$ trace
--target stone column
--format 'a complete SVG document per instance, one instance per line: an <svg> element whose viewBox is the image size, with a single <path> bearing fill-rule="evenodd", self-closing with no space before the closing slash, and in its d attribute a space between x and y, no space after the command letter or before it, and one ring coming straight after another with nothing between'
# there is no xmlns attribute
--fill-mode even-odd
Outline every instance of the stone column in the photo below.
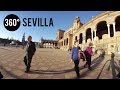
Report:
<svg viewBox="0 0 120 90"><path fill-rule="evenodd" d="M50 48L50 41L48 47Z"/></svg>
<svg viewBox="0 0 120 90"><path fill-rule="evenodd" d="M77 37L78 43L79 45L79 39L80 39L79 35Z"/></svg>
<svg viewBox="0 0 120 90"><path fill-rule="evenodd" d="M63 47L64 45L64 38L63 40Z"/></svg>
<svg viewBox="0 0 120 90"><path fill-rule="evenodd" d="M116 36L115 34L116 30L115 27L115 23L114 21L113 26L114 36Z"/></svg>
<svg viewBox="0 0 120 90"><path fill-rule="evenodd" d="M46 47L46 41L45 43L45 49Z"/></svg>
<svg viewBox="0 0 120 90"><path fill-rule="evenodd" d="M95 36L94 37L96 41L96 30L94 30L94 34Z"/></svg>
<svg viewBox="0 0 120 90"><path fill-rule="evenodd" d="M84 31L83 36L83 41L81 42L85 43L86 41L86 33Z"/></svg>
<svg viewBox="0 0 120 90"><path fill-rule="evenodd" d="M107 24L108 30L108 37L110 37L110 24Z"/></svg>

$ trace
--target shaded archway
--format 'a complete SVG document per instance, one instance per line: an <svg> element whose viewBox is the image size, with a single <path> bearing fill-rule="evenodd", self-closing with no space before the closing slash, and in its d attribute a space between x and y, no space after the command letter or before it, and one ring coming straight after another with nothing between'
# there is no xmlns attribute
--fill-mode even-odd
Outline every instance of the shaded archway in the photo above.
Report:
<svg viewBox="0 0 120 90"><path fill-rule="evenodd" d="M64 47L65 45L65 39L64 41Z"/></svg>
<svg viewBox="0 0 120 90"><path fill-rule="evenodd" d="M67 41L66 40L67 44L68 46L68 38L66 39Z"/></svg>
<svg viewBox="0 0 120 90"><path fill-rule="evenodd" d="M113 25L110 25L110 37L113 37L114 35L113 29Z"/></svg>
<svg viewBox="0 0 120 90"><path fill-rule="evenodd" d="M115 24L117 25L115 25L116 31L120 31L120 16L117 16L115 20Z"/></svg>
<svg viewBox="0 0 120 90"><path fill-rule="evenodd" d="M95 36L95 31L93 31L93 40Z"/></svg>
<svg viewBox="0 0 120 90"><path fill-rule="evenodd" d="M82 33L80 33L79 38L79 44L82 44L83 38Z"/></svg>
<svg viewBox="0 0 120 90"><path fill-rule="evenodd" d="M86 41L87 43L87 39L91 39L91 28L88 28L86 31Z"/></svg>
<svg viewBox="0 0 120 90"><path fill-rule="evenodd" d="M97 28L96 35L100 38L98 39L102 39L102 35L104 34L108 34L107 22L106 21L102 21L97 24Z"/></svg>
<svg viewBox="0 0 120 90"><path fill-rule="evenodd" d="M63 45L63 40L62 42L62 47Z"/></svg>
<svg viewBox="0 0 120 90"><path fill-rule="evenodd" d="M77 41L77 35L75 38L75 41Z"/></svg>

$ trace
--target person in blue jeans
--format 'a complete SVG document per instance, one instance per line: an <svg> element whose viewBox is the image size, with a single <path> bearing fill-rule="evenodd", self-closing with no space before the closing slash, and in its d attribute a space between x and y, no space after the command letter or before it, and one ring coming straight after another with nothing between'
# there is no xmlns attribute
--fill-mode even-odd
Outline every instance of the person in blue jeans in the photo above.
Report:
<svg viewBox="0 0 120 90"><path fill-rule="evenodd" d="M78 58L79 50L80 49L77 45L77 41L76 40L75 44L72 49L71 58L74 63L75 67L75 69L78 79L80 77L79 68L79 56Z"/></svg>

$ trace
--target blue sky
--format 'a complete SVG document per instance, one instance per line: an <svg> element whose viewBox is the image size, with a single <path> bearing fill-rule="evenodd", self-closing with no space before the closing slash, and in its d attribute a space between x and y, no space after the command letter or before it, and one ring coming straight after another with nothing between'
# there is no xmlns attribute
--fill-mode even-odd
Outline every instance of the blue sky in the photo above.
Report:
<svg viewBox="0 0 120 90"><path fill-rule="evenodd" d="M0 38L6 38L10 37L8 38L14 37L12 38L17 39L21 41L22 39L23 34L25 31L26 37L27 40L27 36L30 35L33 37L33 41L38 42L41 38L42 36L45 39L51 39L55 40L56 38L56 33L59 28L63 30L65 30L69 28L73 23L74 20L76 16L79 16L82 23L86 23L88 21L93 17L91 16L95 16L103 12L104 11L1 11L0 14ZM50 17L51 18L53 19L54 25L53 27L25 27L22 26L23 22L21 21L21 25L19 29L13 32L11 32L5 29L4 24L3 26L3 22L4 18L9 14L15 14L20 17L20 20L22 20L24 18L47 18L47 22L48 21Z"/></svg>

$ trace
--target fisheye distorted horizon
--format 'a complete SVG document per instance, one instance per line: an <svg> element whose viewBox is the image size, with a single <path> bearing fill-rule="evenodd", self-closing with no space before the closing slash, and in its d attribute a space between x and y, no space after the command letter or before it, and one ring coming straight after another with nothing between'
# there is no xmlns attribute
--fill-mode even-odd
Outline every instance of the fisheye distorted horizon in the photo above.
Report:
<svg viewBox="0 0 120 90"><path fill-rule="evenodd" d="M34 41L38 43L42 36L44 39L55 40L56 38L56 33L58 29L66 30L72 25L74 20L76 16L79 16L82 23L86 23L87 22L93 17L103 12L104 11L1 11L0 14L0 38L13 38L21 41L24 33L25 33L25 39L27 39L27 36L30 35L33 37L33 41ZM5 29L4 24L3 26L3 21L6 16L10 14L15 14L19 16L20 20L22 20L24 18L42 18L43 23L44 22L44 18L46 18L46 22L48 25L49 21L49 18L52 18L53 20L54 26L48 27L43 27L45 26L41 27L36 26L34 27L35 26L28 27L24 27L21 25L19 29L13 32L11 32ZM32 24L32 21L31 22Z"/></svg>

